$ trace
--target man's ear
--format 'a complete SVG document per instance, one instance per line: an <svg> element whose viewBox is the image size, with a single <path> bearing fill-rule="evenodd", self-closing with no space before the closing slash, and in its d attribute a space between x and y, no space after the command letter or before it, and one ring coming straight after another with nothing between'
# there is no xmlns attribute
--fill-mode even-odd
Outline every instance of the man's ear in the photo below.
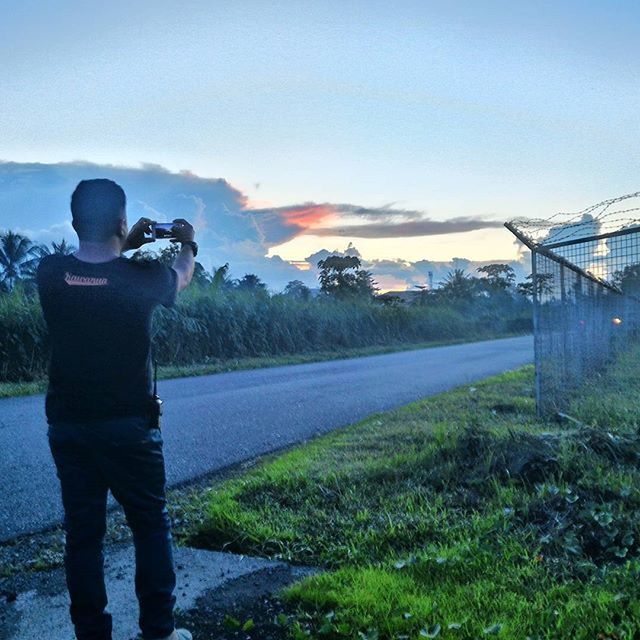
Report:
<svg viewBox="0 0 640 640"><path fill-rule="evenodd" d="M75 221L73 219L72 221L72 226L78 237L78 240L80 240L80 234L78 230L78 228Z"/></svg>
<svg viewBox="0 0 640 640"><path fill-rule="evenodd" d="M126 218L121 218L118 224L117 235L117 236L125 240L128 235L128 227Z"/></svg>

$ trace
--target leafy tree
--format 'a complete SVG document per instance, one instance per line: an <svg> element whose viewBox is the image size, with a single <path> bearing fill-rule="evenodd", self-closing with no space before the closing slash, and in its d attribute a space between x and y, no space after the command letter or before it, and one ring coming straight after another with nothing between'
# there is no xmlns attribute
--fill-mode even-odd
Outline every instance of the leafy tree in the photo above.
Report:
<svg viewBox="0 0 640 640"><path fill-rule="evenodd" d="M379 289L376 284L373 278L373 274L369 271L360 269L356 273L356 294L362 297L370 298L376 294Z"/></svg>
<svg viewBox="0 0 640 640"><path fill-rule="evenodd" d="M41 257L38 253L38 248L28 237L7 230L6 232L0 235L0 288L6 291L11 291L19 280L23 277L27 277L34 269Z"/></svg>
<svg viewBox="0 0 640 640"><path fill-rule="evenodd" d="M516 275L512 267L506 264L490 264L477 269L477 272L485 274L485 280L490 290L497 291L506 291L515 285Z"/></svg>
<svg viewBox="0 0 640 640"><path fill-rule="evenodd" d="M138 262L149 262L152 260L158 260L169 267L172 265L177 256L180 252L180 247L173 243L161 249L159 255L155 251L151 251L144 249L139 249L131 255L131 260ZM206 286L211 284L212 280L211 274L207 271L201 263L196 261L193 271L192 283L199 286Z"/></svg>
<svg viewBox="0 0 640 640"><path fill-rule="evenodd" d="M354 256L344 256L332 255L324 259L319 261L317 266L320 270L319 277L322 292L329 294L334 294L345 293L352 290L355 286L355 272L361 265L360 260Z"/></svg>
<svg viewBox="0 0 640 640"><path fill-rule="evenodd" d="M302 281L298 280L293 280L288 283L285 288L283 292L285 296L296 299L302 301L308 301L311 296L311 291Z"/></svg>
<svg viewBox="0 0 640 640"><path fill-rule="evenodd" d="M622 289L625 294L632 294L637 296L640 291L640 264L627 265L623 270L615 271L613 278L613 282Z"/></svg>
<svg viewBox="0 0 640 640"><path fill-rule="evenodd" d="M320 270L319 277L321 292L341 298L353 296L360 297L372 297L377 290L371 272L360 269L361 261L357 256L345 256L331 255L317 263Z"/></svg>
<svg viewBox="0 0 640 640"><path fill-rule="evenodd" d="M527 298L531 299L533 298L534 290L533 281L531 280L527 282L521 282L517 284L516 289L519 294ZM527 278L531 278L531 276L527 276Z"/></svg>
<svg viewBox="0 0 640 640"><path fill-rule="evenodd" d="M153 260L158 260L162 263L168 266L172 266L176 258L180 251L180 247L176 243L172 243L162 248L159 254L150 250L139 249L132 254L131 259L135 261L140 261L145 262ZM191 284L195 284L201 286L205 286L211 284L213 277L209 274L201 263L196 261L194 268L194 272Z"/></svg>
<svg viewBox="0 0 640 640"><path fill-rule="evenodd" d="M164 247L159 252L149 249L138 248L131 256L131 260L142 262L146 262L154 260L158 260L162 263L168 266L172 265L176 257L180 251L180 247L173 243Z"/></svg>
<svg viewBox="0 0 640 640"><path fill-rule="evenodd" d="M141 262L145 262L157 259L158 257L156 253L150 250L138 249L131 255L130 259L134 261Z"/></svg>
<svg viewBox="0 0 640 640"><path fill-rule="evenodd" d="M538 297L552 292L552 284L553 274L547 273L540 273L534 278L533 273L525 277L528 282L518 283L516 288L517 292L527 298L532 299L535 291L537 291Z"/></svg>
<svg viewBox="0 0 640 640"><path fill-rule="evenodd" d="M240 279L236 281L236 290L255 293L266 293L266 285L256 274L246 274Z"/></svg>
<svg viewBox="0 0 640 640"><path fill-rule="evenodd" d="M179 243L171 243L161 249L158 256L158 260L162 263L168 266L172 266L176 258L181 250Z"/></svg>

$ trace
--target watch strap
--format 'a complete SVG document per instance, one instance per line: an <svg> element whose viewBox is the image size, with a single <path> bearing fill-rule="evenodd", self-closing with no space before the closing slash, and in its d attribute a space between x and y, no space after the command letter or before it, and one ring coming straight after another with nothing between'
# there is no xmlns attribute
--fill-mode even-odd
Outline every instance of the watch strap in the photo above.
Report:
<svg viewBox="0 0 640 640"><path fill-rule="evenodd" d="M183 246L187 245L191 247L194 257L194 259L197 255L198 251L198 246L196 242L194 241L185 241L180 244Z"/></svg>

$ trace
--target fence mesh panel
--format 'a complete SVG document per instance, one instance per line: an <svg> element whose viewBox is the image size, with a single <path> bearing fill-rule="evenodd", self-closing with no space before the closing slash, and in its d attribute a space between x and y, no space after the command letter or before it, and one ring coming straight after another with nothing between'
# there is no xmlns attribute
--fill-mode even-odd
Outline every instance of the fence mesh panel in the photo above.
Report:
<svg viewBox="0 0 640 640"><path fill-rule="evenodd" d="M640 221L630 216L640 211L640 207L626 207L622 210L615 210L616 203L633 198L640 201L640 193L604 202L577 214L559 214L546 221L516 220L505 225L532 250L532 284L534 303L534 330L537 408L540 416L548 416L566 409L568 402L576 396L584 382L595 374L603 372L621 350L638 336L640 295Z"/></svg>

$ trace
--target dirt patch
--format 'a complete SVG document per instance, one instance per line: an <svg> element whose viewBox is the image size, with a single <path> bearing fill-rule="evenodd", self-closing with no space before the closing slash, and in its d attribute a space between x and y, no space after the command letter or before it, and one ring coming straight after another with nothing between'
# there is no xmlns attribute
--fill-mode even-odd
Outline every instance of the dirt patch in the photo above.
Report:
<svg viewBox="0 0 640 640"><path fill-rule="evenodd" d="M229 581L223 587L209 592L198 599L196 607L189 611L177 613L177 621L179 626L187 628L200 640L288 640L290 636L288 629L291 620L295 618L295 608L282 600L278 594L288 585L313 571L306 569L287 567L279 567L267 569Z"/></svg>

